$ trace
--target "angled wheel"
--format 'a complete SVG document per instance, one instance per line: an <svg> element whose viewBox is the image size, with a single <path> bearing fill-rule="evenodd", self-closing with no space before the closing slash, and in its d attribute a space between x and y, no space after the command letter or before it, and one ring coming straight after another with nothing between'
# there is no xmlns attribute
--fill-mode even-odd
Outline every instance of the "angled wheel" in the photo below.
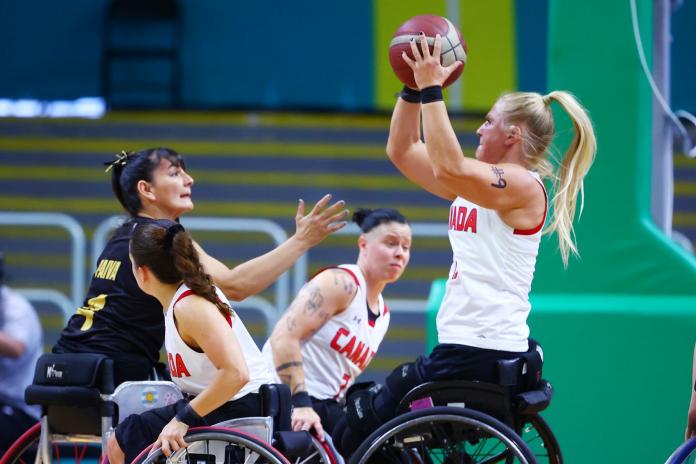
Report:
<svg viewBox="0 0 696 464"><path fill-rule="evenodd" d="M216 427L202 427L191 429L184 439L190 445L186 448L181 449L166 458L159 448L149 455L150 447L144 449L132 464L187 464L191 463L212 464L218 463L231 464L243 463L266 464L289 464L283 455L269 445L251 436L231 429Z"/></svg>
<svg viewBox="0 0 696 464"><path fill-rule="evenodd" d="M518 427L518 433L523 440L532 452L539 464L562 464L563 460L559 444L548 424L539 414L533 414L521 418L521 426Z"/></svg>
<svg viewBox="0 0 696 464"><path fill-rule="evenodd" d="M0 464L34 464L35 462L41 431L40 423L36 423L13 443L4 455L0 459ZM50 458L52 462L58 462L62 459L71 462L79 462L86 458L92 458L97 459L101 453L101 447L99 443L83 443L75 442L71 443L52 444L51 449L51 454Z"/></svg>
<svg viewBox="0 0 696 464"><path fill-rule="evenodd" d="M468 409L455 407L434 407L404 414L395 418L384 424L369 436L350 458L350 464L405 463L460 463L464 464L487 463L506 463L527 464L536 462L532 453L519 436L508 426L488 415Z"/></svg>
<svg viewBox="0 0 696 464"><path fill-rule="evenodd" d="M673 464L692 463L696 462L696 437L692 437L677 448L667 460L664 464Z"/></svg>

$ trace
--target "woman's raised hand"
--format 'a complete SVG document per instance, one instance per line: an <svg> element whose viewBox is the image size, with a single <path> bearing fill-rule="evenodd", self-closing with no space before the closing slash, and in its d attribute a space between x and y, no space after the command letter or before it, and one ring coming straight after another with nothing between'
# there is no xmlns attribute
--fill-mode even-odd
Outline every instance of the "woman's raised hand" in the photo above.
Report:
<svg viewBox="0 0 696 464"><path fill-rule="evenodd" d="M430 51L425 34L421 32L418 39L412 39L410 43L412 53L415 59L411 59L405 52L402 52L402 57L414 73L415 80L420 90L433 86L442 86L447 79L458 67L462 65L461 61L456 61L451 65L446 67L442 67L440 58L442 46L442 41L441 37L438 33L434 40L434 44L432 54ZM416 41L420 41L420 51L417 45Z"/></svg>

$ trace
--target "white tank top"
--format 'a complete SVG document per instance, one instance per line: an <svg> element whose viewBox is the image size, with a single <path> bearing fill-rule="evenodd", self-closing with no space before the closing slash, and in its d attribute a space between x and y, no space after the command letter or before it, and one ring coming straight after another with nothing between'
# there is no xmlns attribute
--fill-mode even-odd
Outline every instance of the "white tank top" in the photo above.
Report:
<svg viewBox="0 0 696 464"><path fill-rule="evenodd" d="M184 392L193 395L200 394L211 382L216 373L217 369L211 362L205 353L196 351L187 345L181 338L174 320L174 307L178 301L193 293L186 285L182 284L177 291L165 315L165 342L172 379ZM237 314L233 312L231 316L226 317L241 348L249 373L249 381L229 400L236 400L250 393L257 393L261 384L272 383L273 378L269 369L259 350ZM216 287L216 291L221 301L228 302L223 293Z"/></svg>
<svg viewBox="0 0 696 464"><path fill-rule="evenodd" d="M373 321L369 320L365 279L358 265L342 265L336 267L350 273L358 287L355 297L344 311L328 320L316 333L301 346L305 381L308 393L313 397L319 399L332 399L341 402L347 390L368 365L376 353L389 325L390 314L381 294L379 296L379 316ZM270 365L274 365L270 340L263 346L263 353ZM273 367L272 371L279 383L277 373Z"/></svg>
<svg viewBox="0 0 696 464"><path fill-rule="evenodd" d="M495 210L483 208L458 196L451 205L449 217L449 237L453 253L453 259L444 297L437 315L438 342L466 345L481 348L517 352L528 350L529 329L526 322L530 310L529 295L544 221L546 216L545 207L544 219L536 228L528 230L517 230L505 224ZM544 187L538 174L530 171L531 175Z"/></svg>

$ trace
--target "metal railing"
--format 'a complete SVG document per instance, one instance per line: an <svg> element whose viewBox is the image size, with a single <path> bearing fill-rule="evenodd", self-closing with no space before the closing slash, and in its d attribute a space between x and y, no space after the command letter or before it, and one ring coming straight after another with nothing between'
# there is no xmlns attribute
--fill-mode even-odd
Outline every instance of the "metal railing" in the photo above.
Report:
<svg viewBox="0 0 696 464"><path fill-rule="evenodd" d="M55 213L34 213L12 212L0 212L0 225L30 226L53 226L63 228L69 233L71 241L71 299L75 309L81 305L85 291L85 264L86 242L84 230L80 224L72 217L65 214ZM56 303L60 306L63 303Z"/></svg>
<svg viewBox="0 0 696 464"><path fill-rule="evenodd" d="M13 290L25 297L28 300L34 303L50 303L55 305L60 308L63 316L63 324L64 326L75 311L74 303L61 292L52 289L38 288L13 288Z"/></svg>
<svg viewBox="0 0 696 464"><path fill-rule="evenodd" d="M271 238L276 247L286 241L288 237L284 230L276 223L269 220L246 218L194 217L196 218L181 218L182 225L188 230L231 232L253 232L265 234ZM275 306L265 299L260 297L250 297L240 302L235 302L232 306L249 308L259 310L264 316L268 325L267 330L269 334L281 314L289 304L290 292L290 279L289 272L284 272L275 284ZM106 245L110 232L122 224L127 218L123 216L111 216L99 224L95 230L92 246L92 268L96 270L97 260Z"/></svg>

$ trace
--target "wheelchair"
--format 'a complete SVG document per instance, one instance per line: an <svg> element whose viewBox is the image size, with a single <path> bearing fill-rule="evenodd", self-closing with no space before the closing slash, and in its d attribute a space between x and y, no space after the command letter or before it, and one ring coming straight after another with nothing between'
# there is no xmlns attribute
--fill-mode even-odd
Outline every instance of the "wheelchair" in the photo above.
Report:
<svg viewBox="0 0 696 464"><path fill-rule="evenodd" d="M696 437L692 437L679 446L669 457L665 462L665 464L677 464L696 463Z"/></svg>
<svg viewBox="0 0 696 464"><path fill-rule="evenodd" d="M519 392L519 383L525 363L519 359L498 361L498 384L473 381L435 381L422 384L409 391L399 404L396 417L378 428L360 445L350 460L349 464L385 463L518 463L522 464L535 463L562 464L563 460L558 442L550 428L539 413L549 405L553 392L550 383L541 379L533 390Z"/></svg>
<svg viewBox="0 0 696 464"><path fill-rule="evenodd" d="M106 444L116 425L128 415L171 404L183 398L182 393L174 383L162 380L123 383L114 389L112 360L104 355L94 354L44 354L37 363L33 384L26 389L25 397L28 404L39 404L43 410L41 420L20 437L0 459L0 464L49 464L67 459L78 464L83 460L106 463ZM332 448L329 437L326 442L321 442L307 432L291 432L290 427L290 392L285 384L261 386L263 416L234 419L209 427L190 428L185 439L190 446L169 457L167 462L199 462L203 464L249 462L275 464L291 462L313 464L342 464L343 460ZM152 452L147 448L135 461L147 463L166 462L160 449Z"/></svg>

